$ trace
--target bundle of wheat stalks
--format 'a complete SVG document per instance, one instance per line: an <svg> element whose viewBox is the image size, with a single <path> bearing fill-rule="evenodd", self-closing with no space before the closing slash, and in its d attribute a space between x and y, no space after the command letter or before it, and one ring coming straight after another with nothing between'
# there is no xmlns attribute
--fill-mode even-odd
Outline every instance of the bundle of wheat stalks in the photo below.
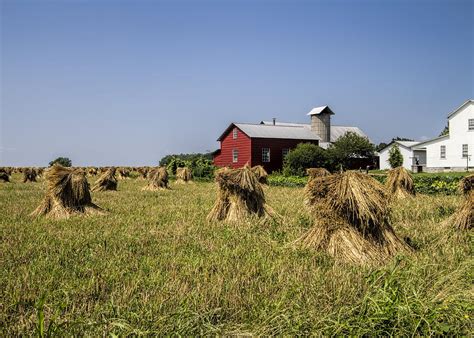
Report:
<svg viewBox="0 0 474 338"><path fill-rule="evenodd" d="M11 171L10 171L6 168L0 168L0 182L10 182L9 176L10 178Z"/></svg>
<svg viewBox="0 0 474 338"><path fill-rule="evenodd" d="M89 167L88 169L87 167L87 172L88 176L96 176L98 173L98 169L95 167Z"/></svg>
<svg viewBox="0 0 474 338"><path fill-rule="evenodd" d="M252 168L253 173L257 176L258 181L262 184L267 184L267 180L268 174L262 165L258 165L253 167Z"/></svg>
<svg viewBox="0 0 474 338"><path fill-rule="evenodd" d="M248 165L243 168L237 169L221 169L216 172L216 180L218 188L218 198L213 208L207 217L208 221L223 221L240 222L245 220L252 216L261 217L272 216L276 215L271 208L266 205L264 193L262 186L257 177Z"/></svg>
<svg viewBox="0 0 474 338"><path fill-rule="evenodd" d="M464 196L464 200L462 204L458 209L453 215L451 219L453 223L454 227L459 229L464 230L472 229L474 225L474 189L473 191L474 183L474 174L462 178L459 188Z"/></svg>
<svg viewBox="0 0 474 338"><path fill-rule="evenodd" d="M403 167L398 167L389 171L386 183L386 187L388 191L390 197L396 199L401 199L415 196L415 190L413 178L410 172Z"/></svg>
<svg viewBox="0 0 474 338"><path fill-rule="evenodd" d="M148 173L148 177L149 181L147 186L146 186L141 190L156 191L166 189L168 189L168 173L165 167L159 167L157 168L151 169Z"/></svg>
<svg viewBox="0 0 474 338"><path fill-rule="evenodd" d="M45 172L45 177L47 181L47 191L44 200L32 214L34 216L46 215L52 218L67 218L74 214L102 214L102 209L93 203L89 189L89 185L85 176L85 172L80 169L67 168L56 164Z"/></svg>
<svg viewBox="0 0 474 338"><path fill-rule="evenodd" d="M101 175L92 188L92 191L105 191L110 190L114 191L117 190L117 180L115 176L116 170L114 167L111 167Z"/></svg>
<svg viewBox="0 0 474 338"><path fill-rule="evenodd" d="M37 171L33 168L24 168L23 171L23 183L30 182L36 182L37 175Z"/></svg>
<svg viewBox="0 0 474 338"><path fill-rule="evenodd" d="M382 185L368 175L356 172L345 172L313 179L308 183L305 192L314 220L313 228L296 241L306 247L312 247L327 253L338 261L359 264L375 264L382 263L399 252L407 252L411 251L404 241L398 238L389 222L386 193Z"/></svg>
<svg viewBox="0 0 474 338"><path fill-rule="evenodd" d="M308 176L308 182L316 178L321 177L332 175L331 174L327 169L323 168L308 168L306 171L306 172Z"/></svg>
<svg viewBox="0 0 474 338"><path fill-rule="evenodd" d="M176 183L187 183L191 182L192 178L192 170L187 167L180 167L176 169Z"/></svg>
<svg viewBox="0 0 474 338"><path fill-rule="evenodd" d="M129 179L130 177L130 169L123 167L119 167L117 171L118 175L117 174L118 179Z"/></svg>
<svg viewBox="0 0 474 338"><path fill-rule="evenodd" d="M147 167L140 167L135 170L139 173L139 177L143 178L141 179L146 179L149 171L150 169Z"/></svg>

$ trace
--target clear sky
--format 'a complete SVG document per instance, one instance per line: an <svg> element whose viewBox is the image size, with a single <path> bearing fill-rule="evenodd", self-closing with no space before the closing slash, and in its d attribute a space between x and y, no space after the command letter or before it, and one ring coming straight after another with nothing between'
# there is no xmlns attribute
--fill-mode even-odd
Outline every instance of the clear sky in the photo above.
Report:
<svg viewBox="0 0 474 338"><path fill-rule="evenodd" d="M1 0L1 112L0 165L45 165L56 156L69 156L75 165L152 165L168 153L199 152L218 149L217 138L230 122L256 122L274 117L281 121L308 122L307 114L314 106L329 105L335 111L334 124L359 126L376 143L400 136L421 139L437 136L444 127L448 113L474 96L473 77L474 1L258 1L105 1L43 1Z"/></svg>

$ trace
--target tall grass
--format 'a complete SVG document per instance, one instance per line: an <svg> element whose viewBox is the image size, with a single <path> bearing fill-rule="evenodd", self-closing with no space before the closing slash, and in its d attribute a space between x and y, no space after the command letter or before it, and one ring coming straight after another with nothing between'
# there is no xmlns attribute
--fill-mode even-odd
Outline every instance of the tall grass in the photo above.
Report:
<svg viewBox="0 0 474 338"><path fill-rule="evenodd" d="M472 329L473 287L472 233L458 233L441 224L460 203L460 196L419 196L412 201L401 201L393 208L392 217L396 231L418 249L412 257L398 256L383 268L366 268L337 265L327 256L310 250L295 249L288 245L312 225L310 218L304 207L302 188L265 187L268 202L282 217L281 221L264 226L252 221L240 226L207 223L205 219L215 199L216 190L213 184L171 185L172 190L159 192L141 192L144 180L124 180L119 182L118 192L93 193L93 201L110 212L103 216L78 217L57 221L27 216L41 201L45 187L43 183L22 184L15 175L12 184L0 184L0 261L2 269L0 276L0 326L4 336L24 334L89 335L165 334L171 332L184 335L218 334L293 335L297 334L392 335L470 334Z"/></svg>

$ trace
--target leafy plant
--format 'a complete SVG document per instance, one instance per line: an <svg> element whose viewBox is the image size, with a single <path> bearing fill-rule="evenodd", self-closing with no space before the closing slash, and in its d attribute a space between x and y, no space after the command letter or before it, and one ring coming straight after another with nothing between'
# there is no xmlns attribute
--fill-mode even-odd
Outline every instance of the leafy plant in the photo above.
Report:
<svg viewBox="0 0 474 338"><path fill-rule="evenodd" d="M398 144L395 143L391 148L389 152L389 156L388 161L391 167L394 168L398 167L403 165L403 156L400 151Z"/></svg>
<svg viewBox="0 0 474 338"><path fill-rule="evenodd" d="M72 166L72 162L69 158L65 157L59 157L54 160L50 162L49 161L49 166L52 166L57 163L65 167L70 167Z"/></svg>

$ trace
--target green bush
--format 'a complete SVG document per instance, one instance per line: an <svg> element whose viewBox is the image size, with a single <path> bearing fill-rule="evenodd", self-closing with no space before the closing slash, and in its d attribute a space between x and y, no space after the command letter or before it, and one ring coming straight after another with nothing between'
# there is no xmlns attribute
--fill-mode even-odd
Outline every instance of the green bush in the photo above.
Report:
<svg viewBox="0 0 474 338"><path fill-rule="evenodd" d="M304 176L306 173L306 169L313 168L326 167L328 159L326 151L322 148L314 144L308 143L302 143L297 145L297 147L289 152L284 161L283 171L284 175L291 176Z"/></svg>
<svg viewBox="0 0 474 338"><path fill-rule="evenodd" d="M186 167L190 168L195 179L209 180L214 177L214 172L216 168L213 164L212 160L205 156L196 156L184 158L179 156L167 156L165 161L160 161L160 165L166 166L167 170L171 175L175 175L177 167Z"/></svg>
<svg viewBox="0 0 474 338"><path fill-rule="evenodd" d="M59 157L54 160L48 163L50 167L57 163L65 167L70 167L72 166L72 162L69 158L65 157Z"/></svg>
<svg viewBox="0 0 474 338"><path fill-rule="evenodd" d="M272 174L268 176L267 180L269 185L274 186L299 187L304 187L307 182L307 177L295 176L288 176L280 174Z"/></svg>

